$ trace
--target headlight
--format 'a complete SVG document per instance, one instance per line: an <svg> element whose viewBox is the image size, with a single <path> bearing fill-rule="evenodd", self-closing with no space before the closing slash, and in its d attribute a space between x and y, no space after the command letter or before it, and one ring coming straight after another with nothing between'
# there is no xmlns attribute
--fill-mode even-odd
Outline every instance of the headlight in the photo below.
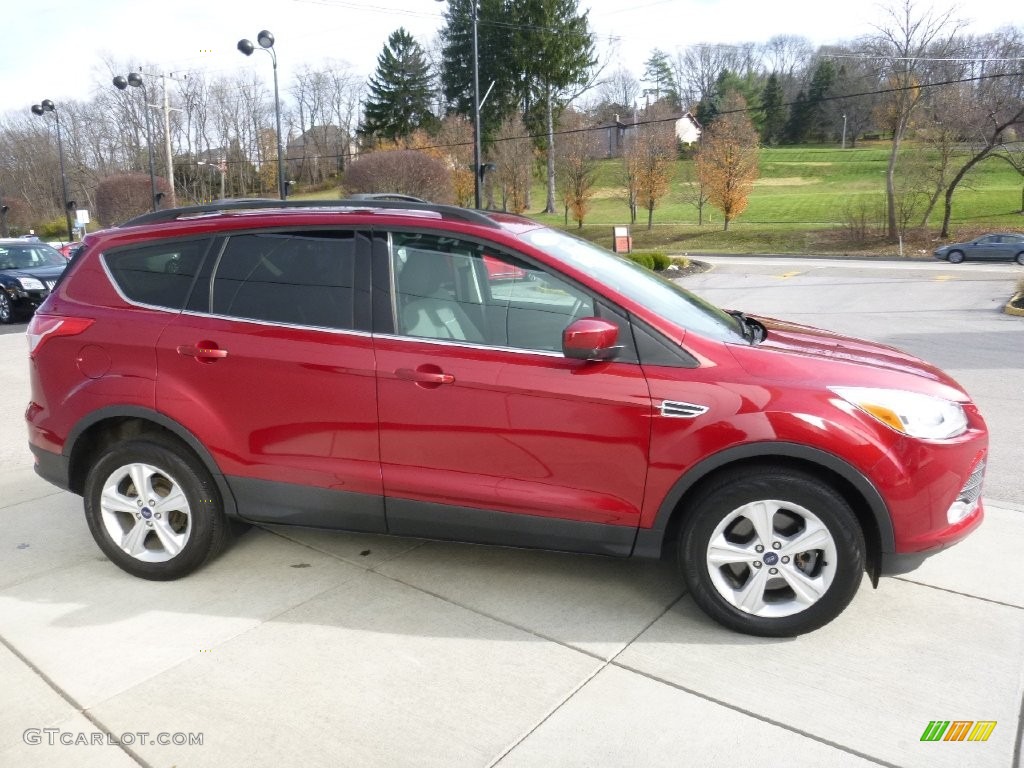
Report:
<svg viewBox="0 0 1024 768"><path fill-rule="evenodd" d="M947 439L963 434L967 428L967 419L962 406L958 403L926 395L899 390L852 387L832 387L831 390L845 400L894 430L913 437L925 439Z"/></svg>
<svg viewBox="0 0 1024 768"><path fill-rule="evenodd" d="M22 288L26 290L41 290L45 287L40 280L35 278L28 277L26 278L18 278L18 281Z"/></svg>

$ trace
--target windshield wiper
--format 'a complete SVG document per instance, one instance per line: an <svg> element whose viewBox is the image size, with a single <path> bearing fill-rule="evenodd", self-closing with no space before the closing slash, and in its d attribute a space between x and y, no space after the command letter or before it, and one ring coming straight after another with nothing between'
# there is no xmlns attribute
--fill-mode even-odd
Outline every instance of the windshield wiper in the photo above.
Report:
<svg viewBox="0 0 1024 768"><path fill-rule="evenodd" d="M753 345L759 343L766 337L767 333L765 327L757 321L750 318L740 311L730 310L727 313L736 318L740 325L744 339Z"/></svg>

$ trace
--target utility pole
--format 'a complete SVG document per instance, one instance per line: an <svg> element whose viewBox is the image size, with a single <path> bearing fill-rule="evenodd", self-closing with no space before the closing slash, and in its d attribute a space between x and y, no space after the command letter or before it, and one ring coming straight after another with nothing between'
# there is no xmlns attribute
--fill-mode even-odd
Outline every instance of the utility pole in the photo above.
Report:
<svg viewBox="0 0 1024 768"><path fill-rule="evenodd" d="M164 119L166 176L170 189L170 198L169 207L177 207L176 197L172 150L169 115L171 111L182 111L178 109L170 107L169 103L168 80L187 79L187 75L177 77L172 73L154 75L163 81L163 105L151 104L147 106L163 111ZM143 71L140 66L139 71Z"/></svg>

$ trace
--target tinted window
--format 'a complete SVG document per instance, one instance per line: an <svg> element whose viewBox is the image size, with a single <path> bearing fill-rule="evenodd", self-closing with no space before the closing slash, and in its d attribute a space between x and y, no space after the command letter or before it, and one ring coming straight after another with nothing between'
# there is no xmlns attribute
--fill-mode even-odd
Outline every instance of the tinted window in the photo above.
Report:
<svg viewBox="0 0 1024 768"><path fill-rule="evenodd" d="M214 314L279 323L339 329L355 329L355 291L356 277L355 236L353 232L289 233L239 234L230 238L218 263L214 277L212 308Z"/></svg>
<svg viewBox="0 0 1024 768"><path fill-rule="evenodd" d="M135 247L104 254L103 259L114 280L125 296L136 302L179 310L183 307L194 278L210 241L200 240L169 242L140 247Z"/></svg>
<svg viewBox="0 0 1024 768"><path fill-rule="evenodd" d="M561 351L563 329L573 320L594 315L594 303L590 296L559 277L515 257L481 244L442 236L395 232L392 236L392 262L396 286L396 319L399 332L411 336L462 341L534 350Z"/></svg>

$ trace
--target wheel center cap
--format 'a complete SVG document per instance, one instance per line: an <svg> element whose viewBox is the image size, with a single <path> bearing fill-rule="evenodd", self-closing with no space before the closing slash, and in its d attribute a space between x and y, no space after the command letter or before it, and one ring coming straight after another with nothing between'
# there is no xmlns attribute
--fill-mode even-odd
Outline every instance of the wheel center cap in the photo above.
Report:
<svg viewBox="0 0 1024 768"><path fill-rule="evenodd" d="M779 556L774 552L769 552L764 555L763 559L766 565L772 566L776 565L779 561Z"/></svg>
<svg viewBox="0 0 1024 768"><path fill-rule="evenodd" d="M148 507L143 507L141 510L141 515L147 520L151 518L153 513Z"/></svg>

